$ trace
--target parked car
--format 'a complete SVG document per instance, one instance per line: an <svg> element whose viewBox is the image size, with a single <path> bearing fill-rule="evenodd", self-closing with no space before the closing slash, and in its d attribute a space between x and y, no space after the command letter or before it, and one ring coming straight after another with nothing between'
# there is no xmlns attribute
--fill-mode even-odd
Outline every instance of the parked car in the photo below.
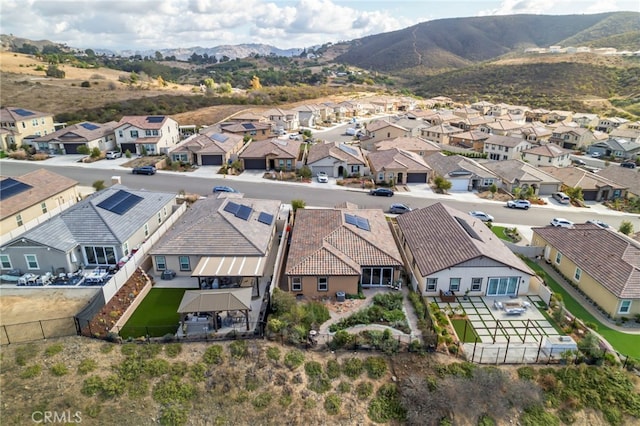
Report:
<svg viewBox="0 0 640 426"><path fill-rule="evenodd" d="M289 137L290 140L300 140L300 136L295 134L290 134Z"/></svg>
<svg viewBox="0 0 640 426"><path fill-rule="evenodd" d="M523 200L519 199L517 200L511 200L507 201L507 207L510 208L516 208L528 210L530 208L531 204L528 200Z"/></svg>
<svg viewBox="0 0 640 426"><path fill-rule="evenodd" d="M480 220L484 222L492 222L494 219L494 217L484 212L480 211L471 211L470 210L469 215Z"/></svg>
<svg viewBox="0 0 640 426"><path fill-rule="evenodd" d="M412 208L404 204L396 203L390 206L389 213L394 214L401 214L412 211Z"/></svg>
<svg viewBox="0 0 640 426"><path fill-rule="evenodd" d="M317 175L317 181L320 183L328 183L329 180L328 177L327 173L323 172L318 172Z"/></svg>
<svg viewBox="0 0 640 426"><path fill-rule="evenodd" d="M377 189L373 189L370 191L370 195L379 196L385 196L390 197L394 195L394 193L391 189L385 188L375 188Z"/></svg>
<svg viewBox="0 0 640 426"><path fill-rule="evenodd" d="M627 161L620 164L621 167L629 168L630 169L635 169L636 167L636 163L631 161Z"/></svg>
<svg viewBox="0 0 640 426"><path fill-rule="evenodd" d="M593 224L601 228L605 228L605 229L610 227L608 224L602 221L593 219L594 220L587 220L586 224L587 223Z"/></svg>
<svg viewBox="0 0 640 426"><path fill-rule="evenodd" d="M573 162L575 165L580 166L584 166L587 164L581 159L574 159Z"/></svg>
<svg viewBox="0 0 640 426"><path fill-rule="evenodd" d="M560 203L563 204L569 204L570 202L570 197L564 193L562 192L556 192L551 196L555 199Z"/></svg>
<svg viewBox="0 0 640 426"><path fill-rule="evenodd" d="M550 223L552 226L556 227L573 228L575 223L571 221L563 218L553 218Z"/></svg>
<svg viewBox="0 0 640 426"><path fill-rule="evenodd" d="M599 152L596 151L591 153L591 157L596 158L598 158L602 156L603 155Z"/></svg>
<svg viewBox="0 0 640 426"><path fill-rule="evenodd" d="M238 191L228 186L215 186L213 189L213 193L227 192L228 193L237 193Z"/></svg>
<svg viewBox="0 0 640 426"><path fill-rule="evenodd" d="M105 158L108 159L113 159L120 158L122 157L122 153L119 151L108 151L106 154Z"/></svg>
<svg viewBox="0 0 640 426"><path fill-rule="evenodd" d="M152 175L156 173L156 169L154 166L146 165L148 166L144 166L134 167L132 170L132 174L141 174Z"/></svg>

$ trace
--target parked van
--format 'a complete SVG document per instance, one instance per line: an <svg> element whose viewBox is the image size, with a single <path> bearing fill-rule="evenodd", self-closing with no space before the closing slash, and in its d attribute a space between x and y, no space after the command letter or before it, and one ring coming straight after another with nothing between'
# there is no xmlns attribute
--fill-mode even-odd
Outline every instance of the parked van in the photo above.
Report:
<svg viewBox="0 0 640 426"><path fill-rule="evenodd" d="M345 134L349 136L355 136L357 131L356 130L355 128L347 128Z"/></svg>
<svg viewBox="0 0 640 426"><path fill-rule="evenodd" d="M557 200L559 202L563 204L567 204L570 203L570 197L564 193L562 192L557 192L553 194L553 198Z"/></svg>

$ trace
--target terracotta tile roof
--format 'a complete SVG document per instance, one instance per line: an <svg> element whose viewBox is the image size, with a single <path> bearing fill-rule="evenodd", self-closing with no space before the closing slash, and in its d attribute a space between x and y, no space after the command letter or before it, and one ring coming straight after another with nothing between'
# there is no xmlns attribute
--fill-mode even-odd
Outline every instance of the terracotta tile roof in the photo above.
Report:
<svg viewBox="0 0 640 426"><path fill-rule="evenodd" d="M299 209L296 213L289 254L285 270L287 275L360 275L362 266L391 266L398 267L402 265L401 256L392 236L390 228L382 211L370 209ZM364 230L345 222L345 213L358 216L368 220L370 231Z"/></svg>
<svg viewBox="0 0 640 426"><path fill-rule="evenodd" d="M124 116L118 123L118 127L125 125L130 125L140 129L148 130L154 130L161 129L165 125L168 120L174 120L167 116Z"/></svg>
<svg viewBox="0 0 640 426"><path fill-rule="evenodd" d="M302 142L298 140L267 139L262 141L254 141L248 144L241 154L238 156L241 158L264 158L268 156L272 156L278 158L298 158L300 147Z"/></svg>
<svg viewBox="0 0 640 426"><path fill-rule="evenodd" d="M408 151L440 151L439 145L435 143L419 137L399 137L392 139L388 139L377 142L375 145L377 151L382 151L396 148Z"/></svg>
<svg viewBox="0 0 640 426"><path fill-rule="evenodd" d="M566 185L573 188L578 187L582 188L584 190L591 190L598 189L602 187L609 186L615 189L624 189L627 187L625 186L618 185L602 176L596 174L576 167L568 167L562 168L551 166L539 166L539 169L546 173L551 175L561 181Z"/></svg>
<svg viewBox="0 0 640 426"><path fill-rule="evenodd" d="M427 276L447 268L454 267L473 259L484 257L531 275L535 275L533 271L519 258L481 221L472 217L467 214L439 203L398 216L397 222L422 276ZM460 222L464 222L474 235L467 231Z"/></svg>
<svg viewBox="0 0 640 426"><path fill-rule="evenodd" d="M44 136L39 137L34 140L37 142L57 141L66 142L88 142L93 141L114 133L114 130L119 123L113 121L104 124L88 122L78 123L64 128Z"/></svg>
<svg viewBox="0 0 640 426"><path fill-rule="evenodd" d="M338 160L343 161L350 165L365 165L365 160L360 148L356 146L347 145L336 142L326 142L311 145L307 159L307 164L311 164L328 157L332 157Z"/></svg>
<svg viewBox="0 0 640 426"><path fill-rule="evenodd" d="M597 172L597 175L605 178L615 183L621 187L628 186L628 191L640 197L640 168L631 169L619 166L618 163L607 167Z"/></svg>
<svg viewBox="0 0 640 426"><path fill-rule="evenodd" d="M618 298L640 298L640 244L624 237L611 230L603 229L591 224L581 225L572 229L550 226L542 228L533 228L533 232L541 237L598 282Z"/></svg>
<svg viewBox="0 0 640 426"><path fill-rule="evenodd" d="M77 181L44 169L39 169L21 176L13 177L14 180L30 185L32 188L3 200L0 204L0 218L2 219L14 215L27 208L41 203L49 198L78 184ZM8 179L4 176L1 180Z"/></svg>
<svg viewBox="0 0 640 426"><path fill-rule="evenodd" d="M532 148L524 151L524 153L542 156L547 157L555 158L572 153L573 151L566 149L554 144L549 143Z"/></svg>
<svg viewBox="0 0 640 426"><path fill-rule="evenodd" d="M402 169L411 172L429 172L431 169L425 162L421 156L412 152L395 148L390 150L378 151L369 153L367 157L373 170L377 172L385 170L395 170Z"/></svg>
<svg viewBox="0 0 640 426"><path fill-rule="evenodd" d="M25 108L13 107L0 108L0 121L5 122L15 122L29 120L37 118L54 116L50 113L47 113L31 110ZM22 114L31 113L28 115L22 115L15 111L21 112Z"/></svg>

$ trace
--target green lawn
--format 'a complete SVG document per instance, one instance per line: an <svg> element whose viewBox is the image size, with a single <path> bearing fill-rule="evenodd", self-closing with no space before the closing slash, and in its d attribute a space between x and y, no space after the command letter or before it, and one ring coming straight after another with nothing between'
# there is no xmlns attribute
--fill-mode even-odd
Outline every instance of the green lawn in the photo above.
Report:
<svg viewBox="0 0 640 426"><path fill-rule="evenodd" d="M475 330L470 322L466 319L451 319L452 324L460 341L467 343L473 343L480 340ZM466 333L465 330L465 324L466 326Z"/></svg>
<svg viewBox="0 0 640 426"><path fill-rule="evenodd" d="M525 259L526 263L537 273L539 274L554 292L561 294L566 309L582 321L596 324L598 328L597 332L603 336L619 353L630 356L636 359L640 359L640 335L634 335L619 332L608 327L602 323L590 313L561 286L554 280L550 278L542 267L529 259Z"/></svg>
<svg viewBox="0 0 640 426"><path fill-rule="evenodd" d="M177 310L186 289L155 288L150 291L120 332L120 334L123 338L144 336L148 334L153 337L160 337L169 333L174 334L178 328L179 316Z"/></svg>
<svg viewBox="0 0 640 426"><path fill-rule="evenodd" d="M510 242L512 242L512 239L507 236L505 232L507 228L502 226L492 225L491 229L493 233L497 235L500 239Z"/></svg>

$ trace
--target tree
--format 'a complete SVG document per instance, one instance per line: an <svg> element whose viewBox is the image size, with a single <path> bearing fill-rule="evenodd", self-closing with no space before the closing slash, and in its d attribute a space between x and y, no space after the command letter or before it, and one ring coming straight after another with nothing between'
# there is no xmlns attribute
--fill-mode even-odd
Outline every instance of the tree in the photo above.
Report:
<svg viewBox="0 0 640 426"><path fill-rule="evenodd" d="M434 179L434 183L438 192L441 193L445 193L451 188L452 184L452 183L443 177L441 176L436 176Z"/></svg>
<svg viewBox="0 0 640 426"><path fill-rule="evenodd" d="M66 75L64 71L60 69L55 65L51 64L53 65L49 65L46 71L46 76L55 78L59 78L64 79Z"/></svg>
<svg viewBox="0 0 640 426"><path fill-rule="evenodd" d="M633 233L633 223L630 221L622 221L619 228L619 232L620 232L626 235L629 235Z"/></svg>
<svg viewBox="0 0 640 426"><path fill-rule="evenodd" d="M251 86L253 90L258 90L262 88L259 77L258 77L254 75L251 81Z"/></svg>
<svg viewBox="0 0 640 426"><path fill-rule="evenodd" d="M155 54L155 60L157 61L161 61L163 60L163 56L161 52L160 51L156 51Z"/></svg>
<svg viewBox="0 0 640 426"><path fill-rule="evenodd" d="M494 198L497 191L497 187L495 183L494 183L490 185L489 190L490 191L492 195L491 198Z"/></svg>
<svg viewBox="0 0 640 426"><path fill-rule="evenodd" d="M205 80L204 78L203 84L208 88L213 88L215 83L214 79L212 78L206 78Z"/></svg>
<svg viewBox="0 0 640 426"><path fill-rule="evenodd" d="M93 187L96 191L100 191L106 187L104 181L102 180L96 180L98 181L94 181L92 185Z"/></svg>
<svg viewBox="0 0 640 426"><path fill-rule="evenodd" d="M292 200L291 204L294 212L298 209L304 209L306 205L305 201L304 200L296 199L294 200Z"/></svg>
<svg viewBox="0 0 640 426"><path fill-rule="evenodd" d="M86 49L84 52L88 57L93 58L96 56L95 53L95 51L91 49Z"/></svg>

